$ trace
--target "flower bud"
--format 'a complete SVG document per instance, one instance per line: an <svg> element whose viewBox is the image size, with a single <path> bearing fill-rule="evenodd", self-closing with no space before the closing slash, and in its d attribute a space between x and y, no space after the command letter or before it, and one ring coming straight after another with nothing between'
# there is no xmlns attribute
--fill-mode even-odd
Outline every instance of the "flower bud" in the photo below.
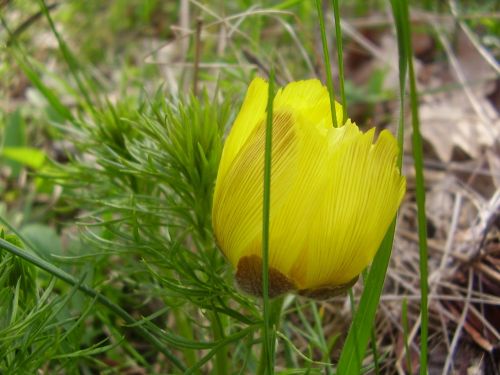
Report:
<svg viewBox="0 0 500 375"><path fill-rule="evenodd" d="M390 224L394 218L405 192L406 183L397 166L398 145L390 131L384 130L375 138L374 128L364 133L348 119L342 119L342 106L336 102L336 115L341 127L333 127L328 91L317 79L290 83L278 91L273 102L272 160L271 174L269 246L269 293L271 297L292 291L314 298L328 297L337 294L354 284L362 271L372 260ZM258 296L262 295L262 224L266 113L268 83L257 77L251 83L241 109L226 140L220 162L213 200L212 222L216 241L221 250L236 269L236 280L244 291Z"/></svg>

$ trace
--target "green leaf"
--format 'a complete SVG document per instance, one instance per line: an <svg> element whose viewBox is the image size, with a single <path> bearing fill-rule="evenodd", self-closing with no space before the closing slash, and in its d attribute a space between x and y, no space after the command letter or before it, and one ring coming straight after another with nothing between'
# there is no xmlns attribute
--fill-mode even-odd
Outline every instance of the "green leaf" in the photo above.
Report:
<svg viewBox="0 0 500 375"><path fill-rule="evenodd" d="M45 152L39 149L28 147L4 147L0 152L0 157L5 158L36 170L40 169L44 163L46 156Z"/></svg>

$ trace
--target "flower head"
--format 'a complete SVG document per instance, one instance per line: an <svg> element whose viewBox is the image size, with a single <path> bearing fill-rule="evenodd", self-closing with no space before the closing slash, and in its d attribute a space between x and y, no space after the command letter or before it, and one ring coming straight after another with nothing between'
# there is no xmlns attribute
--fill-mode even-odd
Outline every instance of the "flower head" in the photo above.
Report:
<svg viewBox="0 0 500 375"><path fill-rule="evenodd" d="M355 282L362 271L372 260L390 224L394 218L405 191L406 184L396 165L398 150L396 141L391 133L385 130L375 138L374 128L363 134L348 118L339 128L333 128L328 91L318 80L292 82L278 91L273 103L273 145L272 150L269 261L270 296L292 291L311 296L331 295ZM266 111L268 83L257 77L251 83L240 111L226 140L219 168L214 195L212 217L214 233L219 247L236 269L236 278L242 290L261 296L261 278L263 182ZM336 102L337 119L342 119L342 107Z"/></svg>

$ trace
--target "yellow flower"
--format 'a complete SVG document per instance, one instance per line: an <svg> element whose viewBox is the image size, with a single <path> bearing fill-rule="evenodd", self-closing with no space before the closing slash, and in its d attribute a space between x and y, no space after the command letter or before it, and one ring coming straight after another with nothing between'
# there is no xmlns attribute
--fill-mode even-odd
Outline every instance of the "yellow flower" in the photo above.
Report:
<svg viewBox="0 0 500 375"><path fill-rule="evenodd" d="M396 164L398 149L396 141L391 133L385 130L375 138L374 128L364 134L348 119L338 128L333 128L328 91L318 80L292 82L278 91L274 100L271 187L269 265L270 295L274 296L290 291L314 297L332 296L356 282L358 276L372 260L402 200L406 186L405 178L401 176ZM268 83L258 77L252 81L241 109L226 140L219 168L214 195L212 217L214 232L218 246L236 269L236 279L242 289L252 294L261 295L262 261L261 261L263 181L266 113ZM336 102L336 115L341 123L342 106Z"/></svg>

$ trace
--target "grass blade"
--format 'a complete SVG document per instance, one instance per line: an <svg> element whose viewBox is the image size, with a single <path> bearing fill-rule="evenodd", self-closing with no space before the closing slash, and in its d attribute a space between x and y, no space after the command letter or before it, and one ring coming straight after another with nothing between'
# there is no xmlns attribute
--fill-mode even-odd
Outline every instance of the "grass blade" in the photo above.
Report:
<svg viewBox="0 0 500 375"><path fill-rule="evenodd" d="M401 67L407 68L409 76L410 100L412 119L412 148L415 172L416 186L417 216L419 244L419 263L420 275L421 309L420 352L420 374L427 374L428 348L428 265L427 226L425 212L425 185L423 173L423 151L418 108L418 95L413 64L409 9L407 0L391 0L394 17L398 33L398 44L400 51L400 81L403 82ZM402 88L400 93L404 94L404 89Z"/></svg>
<svg viewBox="0 0 500 375"><path fill-rule="evenodd" d="M366 286L364 290L345 343L343 347L337 368L337 374L357 374L361 373L361 364L371 335L373 322L380 298L391 253L395 228L395 220L391 225L374 259L366 280Z"/></svg>
<svg viewBox="0 0 500 375"><path fill-rule="evenodd" d="M41 10L41 11L46 18L49 24L50 28L52 32L56 38L61 52L79 89L87 104L92 111L94 110L94 105L86 86L80 77L78 72L82 70L78 60L71 51L60 34L57 30L50 14L50 12L44 0L38 0Z"/></svg>
<svg viewBox="0 0 500 375"><path fill-rule="evenodd" d="M412 149L414 164L416 184L417 218L418 226L419 248L420 291L421 293L421 316L420 339L420 375L427 375L428 347L428 264L427 227L425 208L425 184L423 172L423 150L418 107L418 96L412 56L408 55L409 73L410 98L412 118ZM404 9L405 20L404 22L409 30L409 17L407 0L403 0L405 4ZM408 29L406 36L407 47L411 50L411 37Z"/></svg>
<svg viewBox="0 0 500 375"><path fill-rule="evenodd" d="M332 0L332 5L334 13L335 27L335 31L337 51L338 64L339 74L339 85L340 93L342 108L342 117L341 124L344 124L347 118L347 106L344 85L344 73L342 35L340 19L339 2L338 0Z"/></svg>
<svg viewBox="0 0 500 375"><path fill-rule="evenodd" d="M28 60L28 58L17 44L18 43L14 43L11 48L12 48L13 56L28 79L40 92L57 114L65 120L72 121L74 120L73 116L67 106L63 104L56 94L48 87L45 85L40 76L31 65Z"/></svg>
<svg viewBox="0 0 500 375"><path fill-rule="evenodd" d="M327 86L329 92L332 121L334 127L338 127L339 125L337 118L335 107L335 95L332 76L331 69L327 38L326 37L326 31L324 21L322 6L322 0L316 0L317 13L320 27L324 59L325 72L326 76Z"/></svg>
<svg viewBox="0 0 500 375"><path fill-rule="evenodd" d="M272 154L272 133L273 111L274 89L274 68L271 68L269 79L268 94L265 149L264 181L263 192L263 219L262 242L262 263L263 313L264 317L263 334L264 337L263 348L265 355L267 374L273 374L274 362L274 353L271 334L270 319L269 282L269 239L270 217L271 172Z"/></svg>
<svg viewBox="0 0 500 375"><path fill-rule="evenodd" d="M411 357L411 353L409 347L409 329L408 316L407 314L408 310L407 303L407 299L405 298L403 299L402 310L402 318L403 334L405 351L406 353L407 367L410 374L413 374Z"/></svg>
<svg viewBox="0 0 500 375"><path fill-rule="evenodd" d="M391 4L393 11L395 26L396 26L398 47L399 75L400 110L399 117L399 124L404 124L405 107L405 103L406 81L408 65L408 54L409 52L405 40L405 26L403 22L403 17L400 16L401 11L401 7L403 3L397 0L391 0ZM401 146L404 140L404 126L400 125L398 128L398 144ZM401 151L398 157L398 165L400 169L402 168L403 154Z"/></svg>

